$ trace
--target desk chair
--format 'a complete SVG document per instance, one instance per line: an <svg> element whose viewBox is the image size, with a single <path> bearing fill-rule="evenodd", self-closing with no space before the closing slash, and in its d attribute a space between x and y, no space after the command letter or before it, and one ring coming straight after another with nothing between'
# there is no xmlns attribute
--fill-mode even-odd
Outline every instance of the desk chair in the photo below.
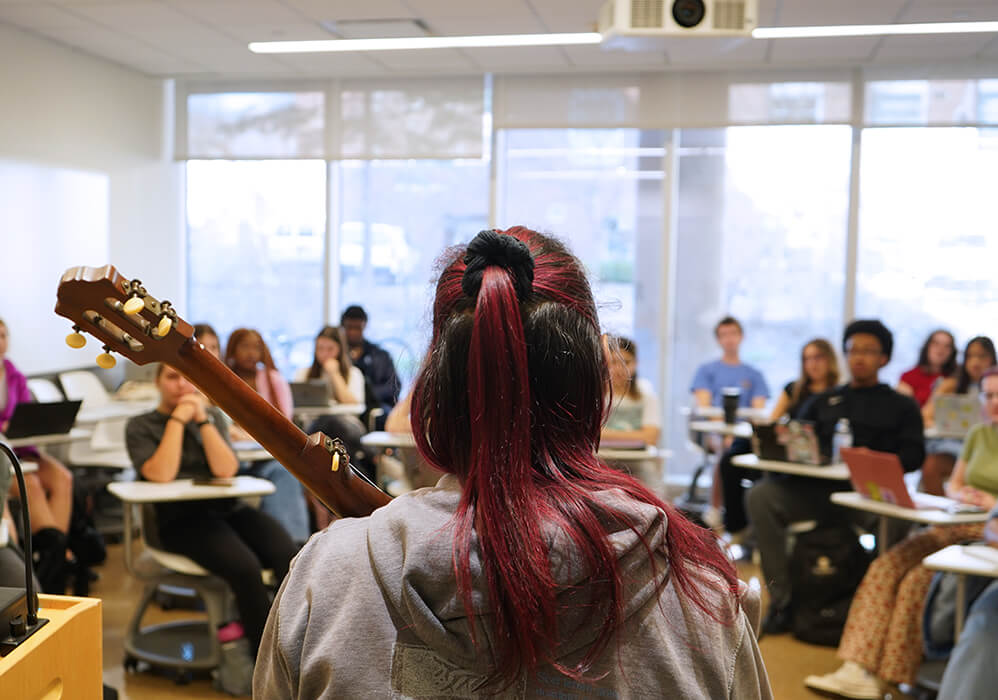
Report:
<svg viewBox="0 0 998 700"><path fill-rule="evenodd" d="M76 486L82 491L98 531L106 538L120 538L123 531L122 510L117 502L106 493L107 484L131 474L132 464L125 446L125 432L126 418L99 420L94 426L90 442L75 442L69 446L66 465L73 469Z"/></svg>
<svg viewBox="0 0 998 700"><path fill-rule="evenodd" d="M61 390L57 387L55 383L47 379L41 378L34 378L26 380L28 387L35 400L39 402L57 402L64 401L65 398Z"/></svg>
<svg viewBox="0 0 998 700"><path fill-rule="evenodd" d="M122 663L126 671L135 671L140 660L155 666L175 669L177 684L189 683L194 671L214 670L221 662L223 652L216 633L234 608L234 599L226 583L186 557L161 549L153 504L141 504L139 526L145 547L137 560L133 557L133 510L136 504L124 503L124 551L126 568L133 576L145 582L145 588L124 636L125 655ZM162 585L194 590L204 603L207 620L183 620L142 627L142 618Z"/></svg>
<svg viewBox="0 0 998 700"><path fill-rule="evenodd" d="M106 405L112 401L111 397L100 380L94 373L82 369L60 373L59 378L66 396L69 400L82 400L83 404L81 408L86 409L94 408Z"/></svg>

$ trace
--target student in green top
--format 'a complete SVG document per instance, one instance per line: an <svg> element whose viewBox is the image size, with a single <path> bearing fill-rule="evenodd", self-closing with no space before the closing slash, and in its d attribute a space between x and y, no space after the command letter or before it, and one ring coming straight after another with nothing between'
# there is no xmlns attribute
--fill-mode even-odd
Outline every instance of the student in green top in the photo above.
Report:
<svg viewBox="0 0 998 700"><path fill-rule="evenodd" d="M854 597L837 655L845 661L838 671L822 676L808 676L804 683L810 688L850 698L882 698L881 681L896 684L913 683L923 655L922 611L933 573L920 564L923 558L949 545L983 537L984 523L930 527L910 536L873 562ZM998 368L991 368L981 378L981 393L985 422L973 428L967 437L946 491L951 498L986 509L994 508L998 494Z"/></svg>

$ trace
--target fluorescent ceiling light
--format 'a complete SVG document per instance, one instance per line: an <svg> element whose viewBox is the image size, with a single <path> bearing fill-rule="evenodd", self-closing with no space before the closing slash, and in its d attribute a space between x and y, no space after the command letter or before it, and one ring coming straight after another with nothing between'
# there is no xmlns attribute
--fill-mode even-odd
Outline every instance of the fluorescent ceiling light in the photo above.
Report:
<svg viewBox="0 0 998 700"><path fill-rule="evenodd" d="M982 22L950 22L928 23L860 25L776 27L757 27L752 32L753 38L762 39L834 37L876 36L885 35L951 34L959 33L998 33L998 21L986 21Z"/></svg>
<svg viewBox="0 0 998 700"><path fill-rule="evenodd" d="M248 48L255 53L352 52L421 49L494 47L543 46L585 44L597 44L603 39L598 32L584 33L532 34L506 35L409 37L393 38L251 42Z"/></svg>

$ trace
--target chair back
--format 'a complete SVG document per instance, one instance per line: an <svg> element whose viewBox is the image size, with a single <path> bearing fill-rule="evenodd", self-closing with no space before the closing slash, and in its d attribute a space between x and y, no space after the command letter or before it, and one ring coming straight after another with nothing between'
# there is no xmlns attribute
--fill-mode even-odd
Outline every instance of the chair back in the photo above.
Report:
<svg viewBox="0 0 998 700"><path fill-rule="evenodd" d="M33 378L27 380L28 387L35 400L39 402L57 402L65 400L63 393L52 380L41 378Z"/></svg>
<svg viewBox="0 0 998 700"><path fill-rule="evenodd" d="M76 370L62 373L58 376L68 399L83 401L82 409L101 407L108 404L112 399L98 377L94 373L84 370Z"/></svg>

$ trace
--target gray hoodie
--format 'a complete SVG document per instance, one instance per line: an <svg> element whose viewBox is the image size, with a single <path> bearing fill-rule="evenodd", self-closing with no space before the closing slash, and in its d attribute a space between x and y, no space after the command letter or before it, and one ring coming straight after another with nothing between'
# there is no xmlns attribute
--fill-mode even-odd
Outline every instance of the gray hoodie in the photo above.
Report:
<svg viewBox="0 0 998 700"><path fill-rule="evenodd" d="M746 590L732 624L720 624L678 594L669 581L666 558L659 557L655 572L636 533L621 526L610 533L625 581L623 629L589 675L603 678L593 683L575 681L550 668L542 668L495 696L476 692L493 660L491 629L476 623L475 642L457 590L452 563L452 520L462 492L458 479L446 475L437 486L403 495L367 518L341 520L313 536L296 558L272 608L259 652L254 679L254 698L365 698L518 698L772 698L768 680L755 637L759 611L758 593ZM627 513L653 550L662 548L667 526L665 514L655 507L631 500L618 491L600 492L600 500ZM568 665L580 660L598 630L579 616L559 616L559 661ZM560 585L584 580L561 534L551 533L552 569ZM733 605L705 583L707 599L715 600L719 618ZM475 611L487 612L486 594L476 584L471 602ZM558 596L560 609L579 609L572 597L577 591ZM474 542L471 557L472 581L482 580Z"/></svg>

